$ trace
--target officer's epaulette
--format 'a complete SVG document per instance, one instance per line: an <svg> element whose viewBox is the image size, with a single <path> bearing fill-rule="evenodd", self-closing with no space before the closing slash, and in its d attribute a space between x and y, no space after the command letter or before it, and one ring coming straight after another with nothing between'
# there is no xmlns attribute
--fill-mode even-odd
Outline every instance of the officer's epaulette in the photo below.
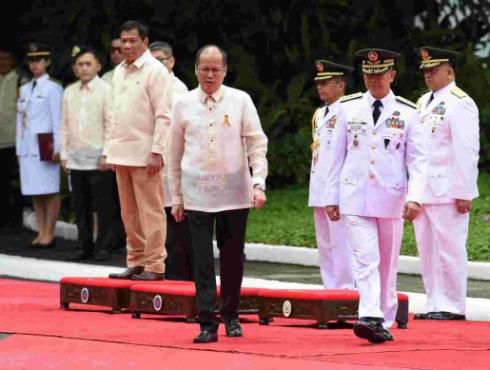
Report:
<svg viewBox="0 0 490 370"><path fill-rule="evenodd" d="M318 113L323 107L322 105L321 107L317 108L314 113L312 119L311 123L312 127L312 136L314 136L316 123L316 117Z"/></svg>
<svg viewBox="0 0 490 370"><path fill-rule="evenodd" d="M49 80L55 83L62 85L62 82L61 81L51 77L49 77Z"/></svg>
<svg viewBox="0 0 490 370"><path fill-rule="evenodd" d="M400 96L396 96L396 100L404 104L416 109L417 108L417 104L416 104L411 101Z"/></svg>
<svg viewBox="0 0 490 370"><path fill-rule="evenodd" d="M454 95L461 99L468 96L463 90L458 87L454 87L450 92Z"/></svg>
<svg viewBox="0 0 490 370"><path fill-rule="evenodd" d="M340 102L342 103L356 99L362 98L363 94L362 92L357 92L359 93L356 93L344 96L340 98Z"/></svg>
<svg viewBox="0 0 490 370"><path fill-rule="evenodd" d="M419 97L416 103L417 108L419 108L421 104L423 95L420 97Z"/></svg>

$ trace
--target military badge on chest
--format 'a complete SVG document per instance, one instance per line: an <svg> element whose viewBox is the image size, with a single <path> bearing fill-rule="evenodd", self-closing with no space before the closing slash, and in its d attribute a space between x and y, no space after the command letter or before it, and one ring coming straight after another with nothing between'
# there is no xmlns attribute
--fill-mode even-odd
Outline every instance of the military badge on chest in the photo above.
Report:
<svg viewBox="0 0 490 370"><path fill-rule="evenodd" d="M335 115L329 119L325 124L326 128L329 129L334 129L336 124L336 115Z"/></svg>
<svg viewBox="0 0 490 370"><path fill-rule="evenodd" d="M432 126L431 132L434 134L436 132L437 126L438 126L442 124L444 120L444 115L446 111L445 102L443 101L433 108L431 115L430 124L431 122Z"/></svg>
<svg viewBox="0 0 490 370"><path fill-rule="evenodd" d="M388 149L389 146L391 150L399 150L401 147L401 140L404 135L405 121L400 118L400 111L394 111L391 116L391 117L385 120L385 130L383 133L384 149ZM393 141L393 143L390 147L390 145Z"/></svg>
<svg viewBox="0 0 490 370"><path fill-rule="evenodd" d="M403 130L405 126L405 121L400 119L400 112L396 111L394 111L391 117L385 120L385 126L388 128L397 129L401 129Z"/></svg>
<svg viewBox="0 0 490 370"><path fill-rule="evenodd" d="M360 147L362 135L366 135L367 130L366 127L366 122L364 122L360 120L352 119L354 120L348 122L348 126L347 133L352 136L352 148L357 149Z"/></svg>

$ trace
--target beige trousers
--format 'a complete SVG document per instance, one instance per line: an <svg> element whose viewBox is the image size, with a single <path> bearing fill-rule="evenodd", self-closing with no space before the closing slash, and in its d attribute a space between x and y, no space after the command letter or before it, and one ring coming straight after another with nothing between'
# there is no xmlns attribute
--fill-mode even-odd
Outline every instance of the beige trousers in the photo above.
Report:
<svg viewBox="0 0 490 370"><path fill-rule="evenodd" d="M121 207L121 214L127 236L127 267L143 266L148 271L159 273L165 272L164 260L167 256L165 247L166 231L166 216L164 210L163 187L163 172L150 176L145 167L116 166L116 174Z"/></svg>

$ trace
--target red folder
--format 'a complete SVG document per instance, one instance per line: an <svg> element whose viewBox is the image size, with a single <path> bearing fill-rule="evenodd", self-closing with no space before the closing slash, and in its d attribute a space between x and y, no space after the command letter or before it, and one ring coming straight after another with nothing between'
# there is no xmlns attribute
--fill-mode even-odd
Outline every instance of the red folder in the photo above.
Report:
<svg viewBox="0 0 490 370"><path fill-rule="evenodd" d="M39 133L38 136L38 142L40 158L41 161L52 161L53 157L54 145L53 133Z"/></svg>

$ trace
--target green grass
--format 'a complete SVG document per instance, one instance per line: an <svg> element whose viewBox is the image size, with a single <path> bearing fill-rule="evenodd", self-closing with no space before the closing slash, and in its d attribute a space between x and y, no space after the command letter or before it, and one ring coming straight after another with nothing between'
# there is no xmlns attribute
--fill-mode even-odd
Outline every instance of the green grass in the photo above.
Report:
<svg viewBox="0 0 490 370"><path fill-rule="evenodd" d="M250 215L247 233L247 241L261 243L297 246L316 247L313 217L313 212L311 208L307 207L308 189L283 189L267 191L268 200L263 210L253 210ZM490 220L485 221L485 218L490 218L490 173L480 173L479 182L480 197L474 201L470 221L469 237L467 246L469 259L475 261L490 261ZM417 253L413 228L410 223L406 223L401 254L415 256Z"/></svg>

